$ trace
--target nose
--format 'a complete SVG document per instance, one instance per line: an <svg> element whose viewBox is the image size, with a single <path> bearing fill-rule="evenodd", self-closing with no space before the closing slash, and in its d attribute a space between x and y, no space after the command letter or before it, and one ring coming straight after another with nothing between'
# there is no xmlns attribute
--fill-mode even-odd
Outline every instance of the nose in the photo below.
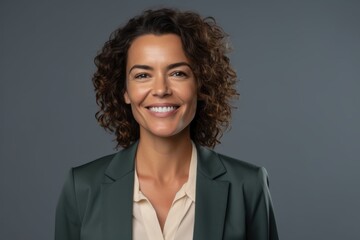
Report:
<svg viewBox="0 0 360 240"><path fill-rule="evenodd" d="M154 79L152 92L153 96L162 97L164 97L171 94L171 90L169 87L168 81L167 77L162 74L160 76L160 74Z"/></svg>

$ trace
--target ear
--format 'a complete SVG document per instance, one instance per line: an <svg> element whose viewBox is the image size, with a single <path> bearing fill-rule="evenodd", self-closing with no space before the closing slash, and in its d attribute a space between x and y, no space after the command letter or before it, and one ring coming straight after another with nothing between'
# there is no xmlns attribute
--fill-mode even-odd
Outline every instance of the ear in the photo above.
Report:
<svg viewBox="0 0 360 240"><path fill-rule="evenodd" d="M131 102L127 92L126 90L124 94L124 99L126 104L130 104Z"/></svg>

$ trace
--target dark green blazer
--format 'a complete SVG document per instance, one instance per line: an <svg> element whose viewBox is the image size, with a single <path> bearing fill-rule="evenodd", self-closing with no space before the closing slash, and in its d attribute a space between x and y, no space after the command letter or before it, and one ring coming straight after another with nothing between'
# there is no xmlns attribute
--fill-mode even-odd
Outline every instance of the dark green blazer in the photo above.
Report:
<svg viewBox="0 0 360 240"><path fill-rule="evenodd" d="M198 158L196 189L194 240L218 240L222 239L235 240L278 240L276 225L270 195L268 188L267 174L265 169L217 153L203 147L197 146ZM137 144L134 145L115 154L104 157L76 168L72 169L66 181L57 206L56 215L55 240L132 240L132 216L134 169L134 162Z"/></svg>

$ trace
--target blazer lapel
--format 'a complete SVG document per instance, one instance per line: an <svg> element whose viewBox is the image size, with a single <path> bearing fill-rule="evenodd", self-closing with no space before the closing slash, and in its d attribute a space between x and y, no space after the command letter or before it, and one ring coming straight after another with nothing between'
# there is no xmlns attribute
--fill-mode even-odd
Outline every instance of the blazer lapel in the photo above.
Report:
<svg viewBox="0 0 360 240"><path fill-rule="evenodd" d="M137 147L137 143L123 150L116 154L106 170L104 183L102 185L101 194L102 200L102 222L103 240L117 240L121 239L128 240L132 240L132 216L133 194L134 172L134 161Z"/></svg>
<svg viewBox="0 0 360 240"><path fill-rule="evenodd" d="M198 165L196 187L195 219L194 234L194 239L198 239L217 240L222 239L226 213L229 187L229 182L216 180L216 178L227 172L216 153L203 147L197 146L198 158Z"/></svg>

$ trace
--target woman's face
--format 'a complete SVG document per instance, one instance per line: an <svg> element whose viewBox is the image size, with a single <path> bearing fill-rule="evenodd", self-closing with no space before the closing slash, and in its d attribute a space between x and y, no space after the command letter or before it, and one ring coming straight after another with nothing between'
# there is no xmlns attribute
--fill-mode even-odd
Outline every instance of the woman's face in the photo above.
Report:
<svg viewBox="0 0 360 240"><path fill-rule="evenodd" d="M188 60L183 49L180 37L174 34L157 35L149 34L138 37L134 40L128 51L126 71L127 77L127 85L124 97L126 103L131 105L132 112L135 119L140 124L140 137L144 137L145 134L149 136L166 137L174 136L180 133L190 134L189 125L195 116L197 103L197 88L196 81Z"/></svg>

